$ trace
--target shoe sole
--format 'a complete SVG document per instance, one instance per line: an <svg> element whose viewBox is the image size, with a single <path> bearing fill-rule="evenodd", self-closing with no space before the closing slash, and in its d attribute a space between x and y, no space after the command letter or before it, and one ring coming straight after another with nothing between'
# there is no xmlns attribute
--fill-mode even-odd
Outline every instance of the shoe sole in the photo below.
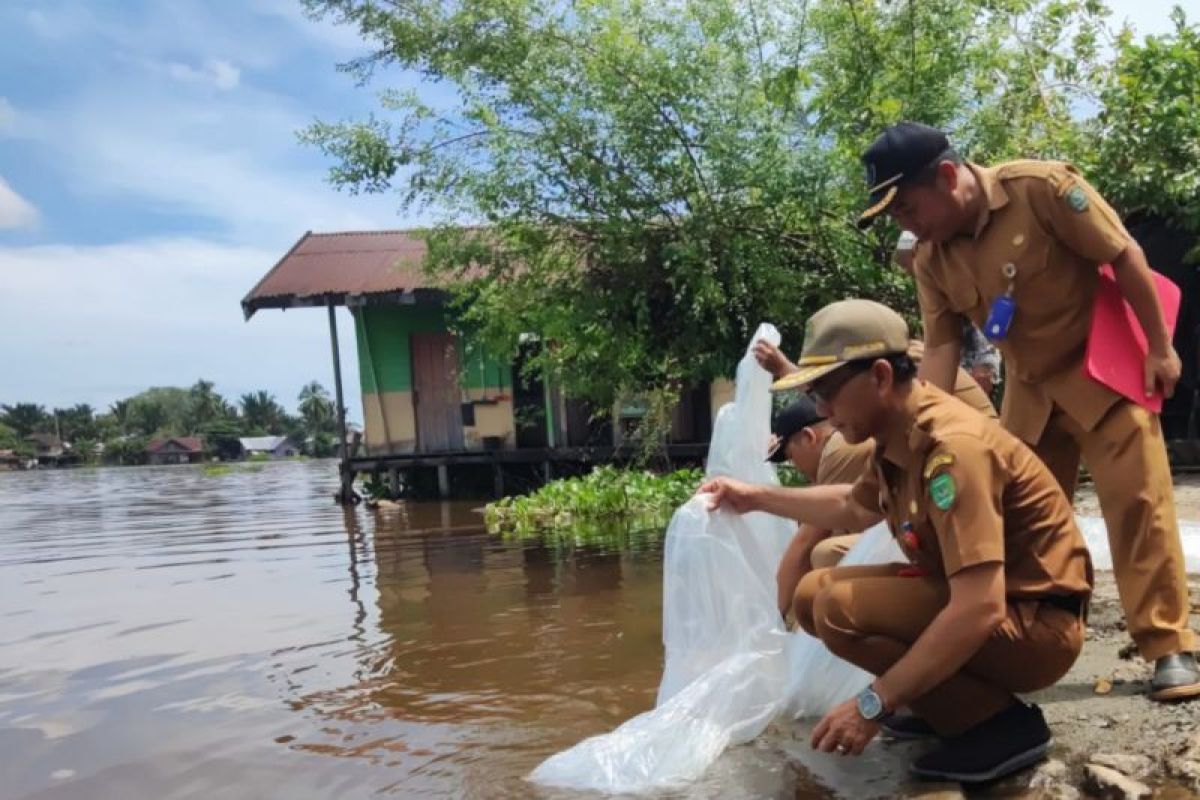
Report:
<svg viewBox="0 0 1200 800"><path fill-rule="evenodd" d="M1200 683L1195 683L1182 686L1171 687L1151 692L1149 696L1152 700L1160 702L1168 702L1184 700L1200 697Z"/></svg>
<svg viewBox="0 0 1200 800"><path fill-rule="evenodd" d="M961 783L984 783L996 780L1030 766L1044 759L1055 740L1051 739L1046 742L1021 753L1015 755L988 771L979 773L961 773L924 769L911 765L909 770L914 776L924 779L949 781Z"/></svg>

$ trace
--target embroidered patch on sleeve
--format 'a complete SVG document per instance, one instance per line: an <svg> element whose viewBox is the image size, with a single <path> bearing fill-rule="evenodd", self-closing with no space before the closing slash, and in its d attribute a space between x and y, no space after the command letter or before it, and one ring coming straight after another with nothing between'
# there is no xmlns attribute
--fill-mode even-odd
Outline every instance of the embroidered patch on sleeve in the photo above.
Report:
<svg viewBox="0 0 1200 800"><path fill-rule="evenodd" d="M1065 199L1069 207L1077 213L1081 213L1087 210L1089 206L1089 202L1086 194L1080 186L1074 186L1066 192Z"/></svg>
<svg viewBox="0 0 1200 800"><path fill-rule="evenodd" d="M953 477L948 473L943 472L934 477L929 483L929 494L936 507L943 511L950 509L954 502L956 495L956 487Z"/></svg>

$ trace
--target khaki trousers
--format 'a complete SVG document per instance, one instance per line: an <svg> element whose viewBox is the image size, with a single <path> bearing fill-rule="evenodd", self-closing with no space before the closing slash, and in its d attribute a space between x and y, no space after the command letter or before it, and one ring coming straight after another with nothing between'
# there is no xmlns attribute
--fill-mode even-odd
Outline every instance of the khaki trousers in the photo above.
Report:
<svg viewBox="0 0 1200 800"><path fill-rule="evenodd" d="M813 549L810 556L811 565L815 569L835 567L858 540L862 534L832 535L818 543Z"/></svg>
<svg viewBox="0 0 1200 800"><path fill-rule="evenodd" d="M1152 661L1162 656L1195 649L1194 634L1188 629L1189 601L1183 554L1174 504L1173 485L1159 418L1135 403L1123 399L1114 405L1093 430L1086 431L1060 408L1056 406L1034 451L1051 470L1069 497L1073 497L1081 455L1092 476L1108 532L1116 582L1129 630L1143 658Z"/></svg>
<svg viewBox="0 0 1200 800"><path fill-rule="evenodd" d="M949 586L942 578L898 577L900 564L814 569L798 585L793 606L797 621L807 632L821 639L834 654L879 677L907 652L949 600ZM1015 692L1031 692L1053 684L1067 672L1082 648L1085 627L1077 614L1034 601L1009 604L1008 617L957 674L910 704L914 712L929 723L940 735L956 735L986 720L1013 704Z"/></svg>

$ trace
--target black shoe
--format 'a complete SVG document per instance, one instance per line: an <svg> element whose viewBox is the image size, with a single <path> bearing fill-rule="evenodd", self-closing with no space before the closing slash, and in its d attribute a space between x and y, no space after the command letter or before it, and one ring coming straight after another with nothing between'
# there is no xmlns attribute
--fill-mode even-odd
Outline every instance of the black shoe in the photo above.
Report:
<svg viewBox="0 0 1200 800"><path fill-rule="evenodd" d="M1151 683L1151 699L1159 701L1175 701L1189 699L1200 696L1200 669L1194 655L1190 653L1167 655L1156 660L1154 673Z"/></svg>
<svg viewBox="0 0 1200 800"><path fill-rule="evenodd" d="M922 779L968 783L976 783L992 781L1016 772L1043 759L1052 743L1051 733L1038 706L1018 703L959 735L945 740L942 746L916 760L910 768L914 776Z"/></svg>
<svg viewBox="0 0 1200 800"><path fill-rule="evenodd" d="M937 733L927 721L915 715L899 715L886 718L881 724L882 733L887 737L898 740L916 740L937 737Z"/></svg>

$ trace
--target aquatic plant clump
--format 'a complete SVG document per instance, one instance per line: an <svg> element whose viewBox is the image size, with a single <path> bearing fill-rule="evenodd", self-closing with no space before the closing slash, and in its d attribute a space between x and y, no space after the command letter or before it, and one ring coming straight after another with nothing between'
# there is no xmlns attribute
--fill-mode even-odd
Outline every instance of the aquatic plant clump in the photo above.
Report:
<svg viewBox="0 0 1200 800"><path fill-rule="evenodd" d="M485 521L490 532L534 536L549 530L591 524L620 522L624 528L659 528L669 519L675 508L687 500L701 483L704 474L698 469L685 469L662 475L603 466L584 476L553 481L530 495L507 497L489 504L485 510Z"/></svg>

